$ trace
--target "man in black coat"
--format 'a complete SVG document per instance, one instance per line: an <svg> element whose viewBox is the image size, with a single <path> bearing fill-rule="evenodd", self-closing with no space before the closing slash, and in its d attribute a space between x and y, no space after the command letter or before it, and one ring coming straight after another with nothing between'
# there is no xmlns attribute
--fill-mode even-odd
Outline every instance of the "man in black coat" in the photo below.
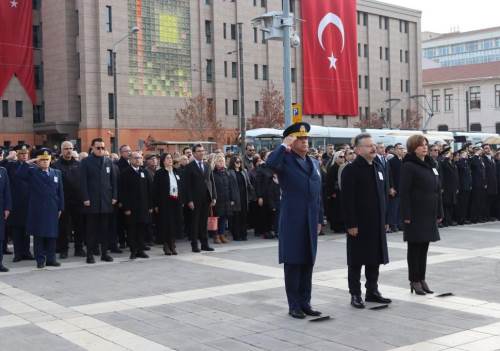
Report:
<svg viewBox="0 0 500 351"><path fill-rule="evenodd" d="M391 232L398 232L402 226L402 222L400 216L400 202L399 189L401 168L402 160L404 152L404 146L400 143L396 143L394 147L394 156L388 162L389 193L388 212L388 223L390 226Z"/></svg>
<svg viewBox="0 0 500 351"><path fill-rule="evenodd" d="M357 157L352 163L346 166L342 173L342 201L347 232L347 256L349 291L351 295L351 305L356 308L365 308L361 293L360 275L362 266L365 265L366 285L366 301L381 303L391 303L390 299L384 298L378 290L379 265L389 263L386 235L386 215L387 185L383 169L378 162L374 161L376 154L376 146L370 134L360 134L355 139L355 150Z"/></svg>
<svg viewBox="0 0 500 351"><path fill-rule="evenodd" d="M192 212L190 234L191 245L193 252L200 252L198 245L198 239L201 244L201 250L206 251L214 251L208 244L207 226L209 206L215 206L216 202L216 192L212 170L208 164L203 159L205 152L203 145L198 144L193 147L193 152L194 160L187 165L184 172L184 183L186 194L186 202L187 206Z"/></svg>
<svg viewBox="0 0 500 351"><path fill-rule="evenodd" d="M74 148L72 142L66 141L61 144L62 156L54 163L53 168L60 170L62 174L62 179L64 191L64 198L65 208L60 218L59 233L57 241L57 250L60 254L60 258L64 259L68 257L69 240L74 232L74 255L80 257L85 257L86 254L83 248L84 236L82 222L82 202L80 188L80 163L71 156Z"/></svg>
<svg viewBox="0 0 500 351"><path fill-rule="evenodd" d="M151 220L151 215L153 208L151 188L152 189L150 178L148 177L146 169L143 168L143 156L138 152L132 152L130 162L130 167L126 168L120 175L120 192L123 210L126 220L128 239L130 250L130 259L141 258L149 258L143 250L145 233L147 227Z"/></svg>
<svg viewBox="0 0 500 351"><path fill-rule="evenodd" d="M495 203L498 191L497 186L497 178L496 165L491 147L489 144L483 144L483 161L485 165L486 191L483 212L484 210L483 217L487 220L492 221L496 221L495 210Z"/></svg>
<svg viewBox="0 0 500 351"><path fill-rule="evenodd" d="M271 234L272 224L272 209L269 202L269 195L273 180L273 170L263 163L256 168L256 174L255 189L257 201L256 214L257 221L255 223L255 235L262 236L266 239L273 239L275 235Z"/></svg>
<svg viewBox="0 0 500 351"><path fill-rule="evenodd" d="M120 172L121 172L130 167L130 160L132 151L130 146L128 145L122 145L119 150L120 154L120 157L117 163Z"/></svg>
<svg viewBox="0 0 500 351"><path fill-rule="evenodd" d="M485 220L483 216L484 201L486 200L487 192L486 194L487 189L485 166L482 156L482 149L477 146L473 148L474 155L470 158L470 163L472 178L472 185L470 210L471 223L484 222Z"/></svg>
<svg viewBox="0 0 500 351"><path fill-rule="evenodd" d="M466 149L460 150L460 159L456 163L458 174L459 185L458 186L457 205L455 211L458 224L462 225L465 224L470 224L469 217L469 208L470 198L472 187L472 175L468 157L468 153Z"/></svg>
<svg viewBox="0 0 500 351"><path fill-rule="evenodd" d="M86 221L87 263L91 264L95 262L93 254L97 247L99 241L101 248L101 260L109 262L114 260L107 252L110 240L109 221L118 197L117 174L110 159L104 157L105 153L105 143L101 138L97 138L92 141L92 154L90 155L81 162L81 187L82 199L84 207L83 212L86 216Z"/></svg>
<svg viewBox="0 0 500 351"><path fill-rule="evenodd" d="M444 212L444 226L454 226L457 224L454 220L454 209L457 201L459 182L459 177L458 170L452 158L451 147L445 147L441 153L442 159L440 162L440 179L442 186L442 201Z"/></svg>
<svg viewBox="0 0 500 351"><path fill-rule="evenodd" d="M126 248L127 235L126 234L126 220L122 208L121 197L119 192L118 195L118 206L114 210L113 216L111 218L112 222L111 229L112 233L111 244L111 252L121 253L121 249ZM120 157L116 164L118 168L118 176L117 181L119 185L120 182L120 174L129 168L130 168L131 147L128 145L122 145L119 149ZM118 242L120 247L118 249Z"/></svg>

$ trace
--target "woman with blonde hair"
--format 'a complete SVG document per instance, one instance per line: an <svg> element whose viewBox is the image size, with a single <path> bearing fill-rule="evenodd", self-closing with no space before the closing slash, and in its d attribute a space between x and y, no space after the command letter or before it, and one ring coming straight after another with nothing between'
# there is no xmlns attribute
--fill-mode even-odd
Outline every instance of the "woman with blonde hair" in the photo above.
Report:
<svg viewBox="0 0 500 351"><path fill-rule="evenodd" d="M226 161L223 153L216 153L213 158L213 170L214 180L217 196L217 201L214 208L215 212L214 215L218 217L218 226L217 231L214 235L214 244L226 243L229 242L225 236L225 232L227 221L231 214L231 208L234 204L234 198L229 175L226 169Z"/></svg>

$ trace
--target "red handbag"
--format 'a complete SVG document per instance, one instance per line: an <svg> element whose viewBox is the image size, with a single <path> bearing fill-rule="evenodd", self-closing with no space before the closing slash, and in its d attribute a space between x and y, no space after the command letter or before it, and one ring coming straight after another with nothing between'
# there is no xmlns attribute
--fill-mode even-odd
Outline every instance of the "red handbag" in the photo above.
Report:
<svg viewBox="0 0 500 351"><path fill-rule="evenodd" d="M217 231L218 229L218 217L213 215L213 209L211 206L210 212L210 216L208 217L207 228L208 231Z"/></svg>

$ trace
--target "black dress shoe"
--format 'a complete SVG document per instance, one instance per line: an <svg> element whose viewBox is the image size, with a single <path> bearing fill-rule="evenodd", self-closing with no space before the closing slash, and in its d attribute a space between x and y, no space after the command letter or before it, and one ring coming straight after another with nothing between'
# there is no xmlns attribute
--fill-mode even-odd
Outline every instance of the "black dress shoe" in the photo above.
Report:
<svg viewBox="0 0 500 351"><path fill-rule="evenodd" d="M88 257L87 255L86 263L89 264L94 264L95 262L94 256L93 255L89 255Z"/></svg>
<svg viewBox="0 0 500 351"><path fill-rule="evenodd" d="M68 257L68 253L66 252L61 252L59 256L61 260L62 259L67 259Z"/></svg>
<svg viewBox="0 0 500 351"><path fill-rule="evenodd" d="M133 260L137 258L136 254L135 253L131 253L130 255L130 259Z"/></svg>
<svg viewBox="0 0 500 351"><path fill-rule="evenodd" d="M354 307L358 309L364 309L365 307L365 305L361 296L359 295L352 295L351 298L351 302L350 304Z"/></svg>
<svg viewBox="0 0 500 351"><path fill-rule="evenodd" d="M294 318L298 319L302 319L306 318L306 314L301 310L290 310L288 314Z"/></svg>
<svg viewBox="0 0 500 351"><path fill-rule="evenodd" d="M384 304L389 304L393 301L391 299L385 298L382 296L378 290L371 292L367 292L365 297L365 301L370 302L372 302Z"/></svg>
<svg viewBox="0 0 500 351"><path fill-rule="evenodd" d="M110 262L114 261L113 260L113 259L110 255L106 254L105 254L101 256L101 261Z"/></svg>
<svg viewBox="0 0 500 351"><path fill-rule="evenodd" d="M320 316L322 313L319 311L314 310L310 307L306 308L302 308L302 310L306 315L313 316Z"/></svg>
<svg viewBox="0 0 500 351"><path fill-rule="evenodd" d="M4 250L3 254L6 255L12 255L13 253L13 252L8 250L7 248L6 250Z"/></svg>
<svg viewBox="0 0 500 351"><path fill-rule="evenodd" d="M110 252L113 253L119 254L123 253L123 251L117 247L114 247L110 249Z"/></svg>
<svg viewBox="0 0 500 351"><path fill-rule="evenodd" d="M150 251L151 249L151 247L149 246L144 246L143 250L146 251Z"/></svg>
<svg viewBox="0 0 500 351"><path fill-rule="evenodd" d="M207 245L203 245L202 247L201 245L201 251L213 251L215 250Z"/></svg>
<svg viewBox="0 0 500 351"><path fill-rule="evenodd" d="M164 245L163 248L164 254L167 255L172 255L172 252L169 246L168 245Z"/></svg>
<svg viewBox="0 0 500 351"><path fill-rule="evenodd" d="M136 256L139 258L149 258L149 256L145 253L143 251L139 251L141 252L138 252Z"/></svg>
<svg viewBox="0 0 500 351"><path fill-rule="evenodd" d="M96 248L92 250L93 255L99 256L101 253L100 249L98 248Z"/></svg>
<svg viewBox="0 0 500 351"><path fill-rule="evenodd" d="M126 249L127 245L124 243L120 243L119 246L120 249Z"/></svg>
<svg viewBox="0 0 500 351"><path fill-rule="evenodd" d="M77 257L86 257L86 253L84 249L82 248L78 249L75 249L75 251L74 256Z"/></svg>
<svg viewBox="0 0 500 351"><path fill-rule="evenodd" d="M46 266L50 266L59 267L61 266L61 263L56 261L52 262L48 262L47 261Z"/></svg>
<svg viewBox="0 0 500 351"><path fill-rule="evenodd" d="M0 272L9 272L9 269L6 267L0 264Z"/></svg>
<svg viewBox="0 0 500 351"><path fill-rule="evenodd" d="M43 269L45 267L45 263L41 262L37 263L37 268L39 269Z"/></svg>
<svg viewBox="0 0 500 351"><path fill-rule="evenodd" d="M14 264L15 262L19 262L23 260L23 258L18 256L15 256L13 259Z"/></svg>
<svg viewBox="0 0 500 351"><path fill-rule="evenodd" d="M26 254L22 256L23 260L35 260L34 256L29 252Z"/></svg>
<svg viewBox="0 0 500 351"><path fill-rule="evenodd" d="M197 246L192 246L192 252L196 253L200 253L201 251L199 247Z"/></svg>

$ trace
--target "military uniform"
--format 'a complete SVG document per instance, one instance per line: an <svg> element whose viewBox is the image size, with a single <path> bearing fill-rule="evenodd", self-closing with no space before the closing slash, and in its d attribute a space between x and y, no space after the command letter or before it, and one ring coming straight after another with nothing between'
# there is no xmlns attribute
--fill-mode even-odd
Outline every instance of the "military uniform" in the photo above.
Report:
<svg viewBox="0 0 500 351"><path fill-rule="evenodd" d="M290 314L297 318L304 318L304 313L319 316L319 312L313 311L310 306L312 283L312 274L317 250L318 224L323 224L323 215L321 199L321 188L322 190L320 167L318 161L308 156L303 158L294 152L288 150L285 145L281 145L270 154L266 162L267 166L273 170L278 176L282 194L279 227L279 262L284 263L285 285ZM293 135L299 137L307 136L310 126L306 123L298 123L287 128L284 132L283 136Z"/></svg>
<svg viewBox="0 0 500 351"><path fill-rule="evenodd" d="M3 255L3 243L6 239L5 234L5 228L6 224L5 217L5 211L11 211L12 207L12 200L11 195L9 178L6 169L0 166L0 272L4 272L9 271L2 265Z"/></svg>

